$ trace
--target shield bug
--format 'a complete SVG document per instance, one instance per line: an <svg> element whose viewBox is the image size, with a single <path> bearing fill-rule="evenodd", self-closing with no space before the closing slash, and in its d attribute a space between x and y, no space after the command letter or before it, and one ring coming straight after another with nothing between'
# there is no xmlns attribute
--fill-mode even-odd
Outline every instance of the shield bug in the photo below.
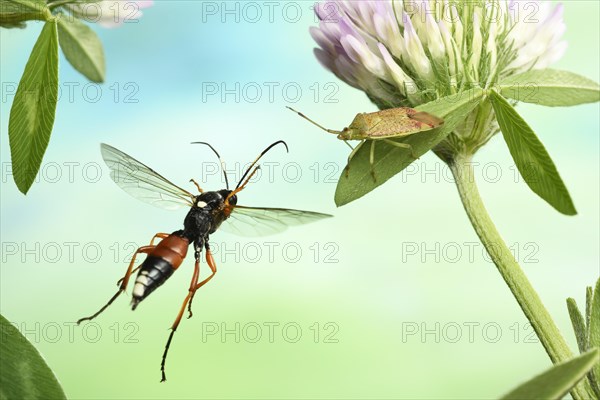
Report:
<svg viewBox="0 0 600 400"><path fill-rule="evenodd" d="M344 141L352 150L348 158L348 165L345 170L347 176L350 161L359 149L368 141L370 145L370 158L371 174L375 182L374 163L375 145L377 141L382 141L394 146L403 148L410 152L412 157L417 159L410 144L398 142L392 139L400 138L437 128L443 124L444 120L428 113L411 108L403 107L387 109L375 112L357 114L349 126L344 128L340 131L326 128L291 107L286 107L318 127L329 133L336 134L339 139ZM347 142L351 140L360 140L359 144L354 148Z"/></svg>

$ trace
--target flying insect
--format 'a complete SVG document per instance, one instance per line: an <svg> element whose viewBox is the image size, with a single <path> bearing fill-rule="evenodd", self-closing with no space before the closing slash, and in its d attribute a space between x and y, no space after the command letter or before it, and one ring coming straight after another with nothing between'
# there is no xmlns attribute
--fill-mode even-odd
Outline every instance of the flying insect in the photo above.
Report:
<svg viewBox="0 0 600 400"><path fill-rule="evenodd" d="M94 319L115 301L126 289L133 274L138 272L133 285L131 306L133 311L149 295L165 282L184 261L189 246L193 245L195 262L192 278L187 294L172 326L163 354L161 364L161 382L166 381L165 364L169 347L187 306L190 319L192 315L192 301L197 290L207 283L216 275L217 268L209 246L209 236L220 228L226 231L249 236L277 233L292 225L299 225L330 217L331 215L307 211L279 208L248 207L237 204L238 199L237 195L244 189L260 167L257 163L270 149L279 144L284 145L287 151L287 144L282 141L277 141L266 148L249 166L234 189L230 189L227 175L221 157L210 144L203 142L193 142L206 145L216 154L222 168L227 188L216 191L205 191L191 178L200 194L196 195L172 183L149 167L123 152L107 144L101 144L101 153L111 172L110 176L115 183L128 193L140 200L162 208L175 209L186 206L190 208L184 220L183 229L168 233L156 233L148 245L140 247L135 251L124 276L117 282L118 290L100 310L91 316L79 319L77 323ZM212 273L208 277L200 281L200 253L205 249L205 259ZM134 269L139 254L147 254L146 259ZM162 239L155 246L154 242L158 239Z"/></svg>
<svg viewBox="0 0 600 400"><path fill-rule="evenodd" d="M444 120L429 113L406 107L391 108L369 113L358 113L349 126L344 128L340 131L326 128L293 108L287 107L289 109L326 132L336 134L339 139L344 141L352 150L348 158L348 165L345 170L348 175L350 161L361 147L368 141L370 142L370 158L371 174L375 182L374 165L375 145L377 141L382 141L396 147L407 149L413 158L417 158L410 144L398 142L392 139L399 138L434 129L442 125ZM362 141L354 148L348 144L349 139Z"/></svg>

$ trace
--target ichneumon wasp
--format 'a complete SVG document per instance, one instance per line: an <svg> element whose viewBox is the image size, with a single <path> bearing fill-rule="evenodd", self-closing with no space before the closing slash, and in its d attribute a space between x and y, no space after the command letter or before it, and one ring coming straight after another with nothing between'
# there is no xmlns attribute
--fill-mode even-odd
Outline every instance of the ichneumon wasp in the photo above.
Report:
<svg viewBox="0 0 600 400"><path fill-rule="evenodd" d="M171 233L156 233L148 245L138 248L131 259L125 274L118 282L119 289L107 303L97 312L91 316L79 319L77 323L93 319L105 310L126 288L133 273L138 272L133 289L131 306L134 311L141 301L166 281L181 264L186 256L189 245L193 243L195 263L193 274L188 292L173 324L163 354L161 364L162 382L166 380L165 369L165 362L171 342L187 306L190 319L192 315L192 301L197 290L211 280L217 272L216 264L210 251L209 236L220 228L233 233L251 235L263 235L283 231L287 226L304 224L332 216L327 214L292 209L248 207L237 204L237 194L244 189L260 167L257 163L270 149L279 144L284 145L287 151L287 144L282 141L277 141L266 148L248 167L233 191L229 187L229 182L221 157L210 144L203 142L194 143L207 145L216 155L222 167L226 188L218 191L205 191L192 179L200 194L195 195L174 184L147 166L121 151L107 144L101 144L101 152L104 160L110 169L112 180L126 192L142 201L167 209L176 209L184 206L191 207L184 220L184 228ZM200 253L205 249L205 259L212 273L200 282ZM146 258L141 264L134 268L136 257L140 254L147 254ZM162 239L158 244L154 245L155 239Z"/></svg>

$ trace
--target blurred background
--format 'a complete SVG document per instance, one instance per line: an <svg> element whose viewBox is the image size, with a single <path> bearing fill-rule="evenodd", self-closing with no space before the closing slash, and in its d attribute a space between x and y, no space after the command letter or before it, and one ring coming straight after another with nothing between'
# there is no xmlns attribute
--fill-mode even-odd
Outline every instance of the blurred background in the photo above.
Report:
<svg viewBox="0 0 600 400"><path fill-rule="evenodd" d="M1 311L43 354L71 398L494 398L550 366L550 361L467 220L448 169L431 153L369 195L337 210L333 201L337 178L345 165L348 147L284 109L289 104L334 130L346 126L358 112L376 111L364 94L340 82L316 62L308 27L315 24L311 2L238 2L156 1L140 20L112 30L93 26L104 44L108 77L103 85L90 84L60 56L60 97L54 129L37 181L26 197L19 193L11 177L7 125L14 92L42 24L29 23L26 30L0 30L2 100L0 113L1 199ZM553 109L522 104L517 108L546 145L575 201L577 217L562 216L531 192L518 175L502 138L497 136L477 156L476 177L489 212L573 349L577 349L564 302L571 296L583 307L586 290L599 276L599 104ZM194 318L182 322L172 344L167 365L168 382L160 384L160 361L170 326L186 294L193 267L191 256L170 280L132 312L124 295L96 321L76 327L73 322L96 311L113 294L134 249L147 243L154 233L180 230L186 211L162 211L128 196L110 180L98 147L104 141L139 159L189 191L191 177L210 190L224 187L214 156L206 147L188 145L192 141L209 141L223 156L233 181L264 147L279 138L288 142L291 152L276 148L265 157L261 176L240 195L240 204L305 209L335 214L335 218L263 238L242 238L219 231L211 237L219 272L195 297ZM564 5L569 51L554 67L599 80L599 3L575 0Z"/></svg>

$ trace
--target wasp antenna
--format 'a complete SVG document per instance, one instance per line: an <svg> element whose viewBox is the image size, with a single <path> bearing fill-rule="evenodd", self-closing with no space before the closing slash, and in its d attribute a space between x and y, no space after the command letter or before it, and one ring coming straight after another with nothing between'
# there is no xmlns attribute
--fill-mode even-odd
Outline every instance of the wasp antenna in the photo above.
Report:
<svg viewBox="0 0 600 400"><path fill-rule="evenodd" d="M286 149L286 152L289 153L289 149L287 144L285 141L281 140L279 140L270 145L267 149L265 149L261 155L265 153L273 147L278 144L283 144Z"/></svg>
<svg viewBox="0 0 600 400"><path fill-rule="evenodd" d="M199 141L197 142L192 142L189 144L203 144L209 147L217 156L220 160L220 155L213 146L206 142L203 142Z"/></svg>
<svg viewBox="0 0 600 400"><path fill-rule="evenodd" d="M222 169L226 185L227 190L229 190L229 186L228 179L226 172L225 165L221 158L219 154L214 148L213 146L206 142L191 142L191 144L202 144L208 146L216 155L218 159Z"/></svg>
<svg viewBox="0 0 600 400"><path fill-rule="evenodd" d="M325 131L329 133L335 134L339 134L342 132L326 128L308 117L304 114L288 106L285 107L297 114L301 117L305 119L314 125Z"/></svg>
<svg viewBox="0 0 600 400"><path fill-rule="evenodd" d="M287 152L289 153L289 149L286 142L282 140L280 140L273 143L260 153L258 157L255 159L242 176L236 187L236 189L238 189L244 180L245 178L252 169L261 158L263 156L272 148L279 144L283 144L285 147Z"/></svg>

